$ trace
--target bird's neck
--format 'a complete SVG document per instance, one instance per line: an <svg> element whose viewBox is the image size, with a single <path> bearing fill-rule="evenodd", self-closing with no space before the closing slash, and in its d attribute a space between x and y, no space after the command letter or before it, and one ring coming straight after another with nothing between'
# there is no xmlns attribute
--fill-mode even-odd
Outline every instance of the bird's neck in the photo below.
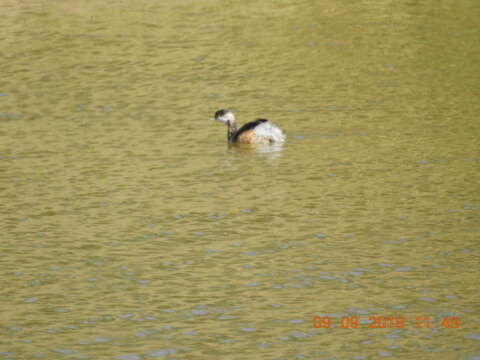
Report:
<svg viewBox="0 0 480 360"><path fill-rule="evenodd" d="M237 131L237 129L235 121L229 121L228 124L228 131L227 133L228 141L233 141L234 136Z"/></svg>

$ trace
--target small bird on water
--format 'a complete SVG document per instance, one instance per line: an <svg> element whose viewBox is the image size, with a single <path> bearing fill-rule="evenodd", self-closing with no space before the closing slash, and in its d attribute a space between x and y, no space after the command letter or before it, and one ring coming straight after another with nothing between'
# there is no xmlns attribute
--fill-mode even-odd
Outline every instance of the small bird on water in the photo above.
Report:
<svg viewBox="0 0 480 360"><path fill-rule="evenodd" d="M230 143L248 143L257 144L279 142L285 141L286 136L282 130L275 125L271 123L266 119L257 119L247 123L237 130L235 118L233 112L227 109L222 109L215 112L215 120L226 124L228 128L227 133L227 138Z"/></svg>

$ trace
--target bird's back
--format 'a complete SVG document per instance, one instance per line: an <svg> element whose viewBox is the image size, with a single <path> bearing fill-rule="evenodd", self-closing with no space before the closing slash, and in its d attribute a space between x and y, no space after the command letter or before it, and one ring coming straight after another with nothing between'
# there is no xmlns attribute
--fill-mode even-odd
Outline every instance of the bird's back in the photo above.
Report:
<svg viewBox="0 0 480 360"><path fill-rule="evenodd" d="M243 125L237 132L237 136L241 134L242 133L253 130L262 124L268 122L268 120L266 119L256 119L256 120L249 122Z"/></svg>

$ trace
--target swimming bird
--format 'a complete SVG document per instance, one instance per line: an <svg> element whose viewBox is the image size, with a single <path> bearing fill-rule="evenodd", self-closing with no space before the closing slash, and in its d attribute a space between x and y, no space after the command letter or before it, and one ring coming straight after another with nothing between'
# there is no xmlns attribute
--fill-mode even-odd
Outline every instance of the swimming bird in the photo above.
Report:
<svg viewBox="0 0 480 360"><path fill-rule="evenodd" d="M233 112L227 109L222 109L215 112L215 120L227 124L228 129L227 136L228 141L232 143L252 143L256 144L263 143L281 142L285 141L286 137L282 130L270 122L266 119L257 119L247 123L237 130L235 118Z"/></svg>

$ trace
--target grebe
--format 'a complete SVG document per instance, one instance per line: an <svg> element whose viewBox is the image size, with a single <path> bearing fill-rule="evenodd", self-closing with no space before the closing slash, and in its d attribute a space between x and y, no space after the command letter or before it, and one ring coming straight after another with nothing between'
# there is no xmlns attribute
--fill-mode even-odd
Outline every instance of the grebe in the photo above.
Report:
<svg viewBox="0 0 480 360"><path fill-rule="evenodd" d="M215 112L215 121L227 124L228 128L227 137L229 142L236 143L264 143L281 142L285 141L286 136L281 129L274 125L269 123L267 119L259 119L246 123L238 130L237 130L235 118L233 112L227 109L222 109Z"/></svg>

